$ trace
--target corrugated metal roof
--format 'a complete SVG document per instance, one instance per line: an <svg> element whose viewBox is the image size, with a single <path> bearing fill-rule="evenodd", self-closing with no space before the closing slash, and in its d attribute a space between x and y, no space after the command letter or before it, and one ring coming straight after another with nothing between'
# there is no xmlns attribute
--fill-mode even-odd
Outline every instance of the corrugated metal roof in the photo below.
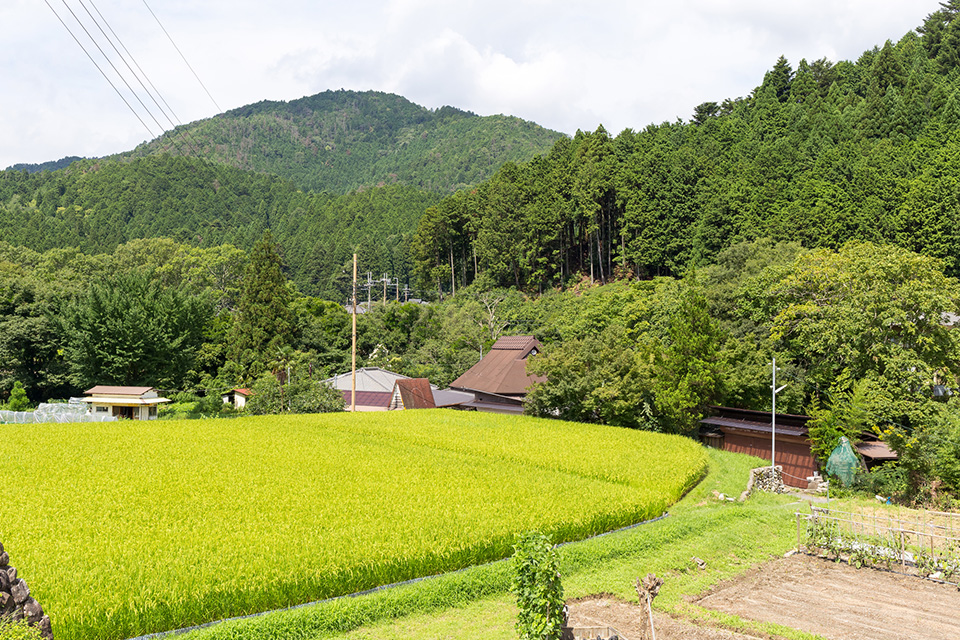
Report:
<svg viewBox="0 0 960 640"><path fill-rule="evenodd" d="M408 379L408 377L376 367L367 367L356 370L356 387L357 391L381 392L392 393L396 381L400 379ZM336 389L350 391L352 384L352 375L349 371L323 381Z"/></svg>
<svg viewBox="0 0 960 640"><path fill-rule="evenodd" d="M393 392L363 391L358 390L356 394L356 405L358 406L382 408L384 411L389 407ZM348 410L351 404L351 396L352 394L350 389L340 390Z"/></svg>
<svg viewBox="0 0 960 640"><path fill-rule="evenodd" d="M528 351L528 346L539 345L533 336L522 335L520 336L508 336L502 337L496 341L490 350L505 350Z"/></svg>
<svg viewBox="0 0 960 640"><path fill-rule="evenodd" d="M719 417L705 417L700 422L701 424L720 427L734 428L757 432L769 433L772 434L772 426L770 422L761 422ZM778 434L802 436L806 436L808 432L807 428L793 426L788 424L780 425L779 416L776 430Z"/></svg>
<svg viewBox="0 0 960 640"><path fill-rule="evenodd" d="M91 395L128 396L134 396L139 397L155 389L151 387L119 386L97 385L84 392L87 395Z"/></svg>
<svg viewBox="0 0 960 640"><path fill-rule="evenodd" d="M476 396L472 393L448 389L440 390L434 389L433 394L434 402L437 407L448 407L460 405L464 403L473 401Z"/></svg>
<svg viewBox="0 0 960 640"><path fill-rule="evenodd" d="M436 408L431 387L428 379L424 378L410 378L412 379L397 380L395 384L400 394L405 409L417 409Z"/></svg>
<svg viewBox="0 0 960 640"><path fill-rule="evenodd" d="M894 451L885 443L877 441L871 442L863 442L854 446L862 456L875 460L894 460L898 458L898 454Z"/></svg>

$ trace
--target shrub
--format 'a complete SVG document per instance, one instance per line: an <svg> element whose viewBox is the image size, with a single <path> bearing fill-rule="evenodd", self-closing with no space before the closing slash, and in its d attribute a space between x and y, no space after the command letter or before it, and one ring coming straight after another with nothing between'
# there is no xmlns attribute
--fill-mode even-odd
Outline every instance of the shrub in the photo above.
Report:
<svg viewBox="0 0 960 640"><path fill-rule="evenodd" d="M512 589L516 595L519 610L517 628L521 640L559 640L562 636L564 599L557 554L545 536L538 532L527 532L520 536L514 548L513 564L515 573L512 585Z"/></svg>
<svg viewBox="0 0 960 640"><path fill-rule="evenodd" d="M41 636L39 629L30 626L24 621L11 622L0 618L0 640L40 640Z"/></svg>

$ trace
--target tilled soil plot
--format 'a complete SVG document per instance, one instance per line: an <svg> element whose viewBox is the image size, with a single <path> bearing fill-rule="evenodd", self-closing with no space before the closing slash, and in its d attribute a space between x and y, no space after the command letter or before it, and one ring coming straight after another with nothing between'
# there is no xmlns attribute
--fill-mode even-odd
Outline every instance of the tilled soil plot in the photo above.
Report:
<svg viewBox="0 0 960 640"><path fill-rule="evenodd" d="M617 630L625 640L642 640L650 637L649 628L640 629L645 622L640 607L636 602L628 603L611 596L592 596L587 598L568 602L570 625L576 627L611 627ZM699 625L676 619L658 612L654 612L654 624L657 640L756 640L755 636L746 636L723 629Z"/></svg>
<svg viewBox="0 0 960 640"><path fill-rule="evenodd" d="M960 593L955 586L873 569L857 569L845 564L799 554L770 562L714 589L711 593L696 601L701 606L737 615L745 619L777 623L837 640L890 640L908 638L912 640L941 640L960 637Z"/></svg>

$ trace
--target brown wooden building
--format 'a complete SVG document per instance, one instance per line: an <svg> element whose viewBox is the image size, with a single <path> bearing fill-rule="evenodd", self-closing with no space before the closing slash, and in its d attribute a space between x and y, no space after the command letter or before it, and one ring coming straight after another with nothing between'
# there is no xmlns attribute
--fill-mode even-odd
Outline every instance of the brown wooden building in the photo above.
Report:
<svg viewBox="0 0 960 640"><path fill-rule="evenodd" d="M752 455L770 462L773 436L773 428L771 412L711 406L709 415L701 420L701 439L705 444L730 451ZM776 414L776 464L783 467L783 480L786 485L805 488L808 484L806 479L819 470L819 466L812 454L807 424L811 417L804 415ZM896 454L887 445L868 434L864 434L864 440L854 445L868 468L885 461L896 459Z"/></svg>
<svg viewBox="0 0 960 640"><path fill-rule="evenodd" d="M499 413L518 414L523 413L523 401L530 386L535 382L543 382L545 377L527 374L526 366L529 357L537 354L542 347L533 336L510 336L500 338L483 358L450 385L451 389L474 394L474 401L462 403L459 408Z"/></svg>

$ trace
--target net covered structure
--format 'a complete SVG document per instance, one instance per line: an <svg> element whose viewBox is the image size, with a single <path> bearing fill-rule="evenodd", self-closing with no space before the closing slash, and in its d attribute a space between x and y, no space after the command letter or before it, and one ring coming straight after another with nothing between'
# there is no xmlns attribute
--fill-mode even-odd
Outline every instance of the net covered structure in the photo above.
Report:
<svg viewBox="0 0 960 640"><path fill-rule="evenodd" d="M12 411L0 410L0 423L13 424L98 422L117 421L116 417L108 415L97 415L90 413L87 405L78 399L72 399L67 403L41 403L35 411Z"/></svg>

